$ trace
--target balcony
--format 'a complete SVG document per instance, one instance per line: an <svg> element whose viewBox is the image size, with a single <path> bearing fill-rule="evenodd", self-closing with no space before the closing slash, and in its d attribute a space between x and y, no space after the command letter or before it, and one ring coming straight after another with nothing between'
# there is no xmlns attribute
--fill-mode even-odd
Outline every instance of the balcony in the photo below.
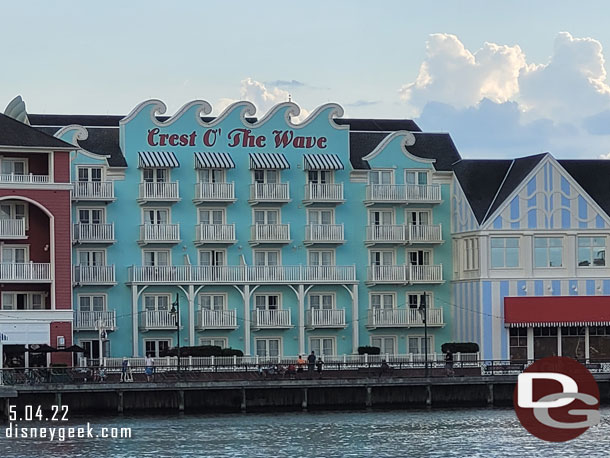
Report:
<svg viewBox="0 0 610 458"><path fill-rule="evenodd" d="M0 174L0 184L41 184L50 183L50 176L48 175L18 174Z"/></svg>
<svg viewBox="0 0 610 458"><path fill-rule="evenodd" d="M396 308L392 309L369 309L367 327L372 328L384 327L388 328L407 327L424 327L423 317L419 309L413 308L401 309ZM432 327L440 327L444 326L443 317L443 309L429 308L426 310L427 320L427 326Z"/></svg>
<svg viewBox="0 0 610 458"><path fill-rule="evenodd" d="M92 224L77 223L73 225L73 237L74 243L106 243L111 244L115 242L114 233L114 223Z"/></svg>
<svg viewBox="0 0 610 458"><path fill-rule="evenodd" d="M177 266L133 266L129 268L129 283L168 285L166 284L263 284L306 283L331 284L356 283L356 277L355 266L251 266L243 265L221 266L198 266L181 265Z"/></svg>
<svg viewBox="0 0 610 458"><path fill-rule="evenodd" d="M177 182L145 182L139 184L139 190L138 201L139 203L150 202L176 202L180 200L179 193L179 183Z"/></svg>
<svg viewBox="0 0 610 458"><path fill-rule="evenodd" d="M284 203L290 201L289 190L289 183L257 183L250 185L250 198L249 202L253 204L262 203Z"/></svg>
<svg viewBox="0 0 610 458"><path fill-rule="evenodd" d="M344 228L343 224L323 224L313 225L314 224L305 226L305 238L304 243L305 245L320 244L341 244L345 242L344 237Z"/></svg>
<svg viewBox="0 0 610 458"><path fill-rule="evenodd" d="M91 331L98 330L100 326L107 331L114 331L116 328L116 313L113 309L112 311L79 311L75 312L74 321L74 331Z"/></svg>
<svg viewBox="0 0 610 458"><path fill-rule="evenodd" d="M343 183L328 183L326 184L310 183L305 185L305 190L303 204L308 205L319 203L323 203L327 204L336 203L342 203L345 201L343 193Z"/></svg>
<svg viewBox="0 0 610 458"><path fill-rule="evenodd" d="M443 243L442 234L442 229L440 224L434 225L412 225L408 225L408 240L410 244L426 244Z"/></svg>
<svg viewBox="0 0 610 458"><path fill-rule="evenodd" d="M290 328L292 327L291 322L290 310L264 310L258 309L252 311L252 328L259 329L275 329Z"/></svg>
<svg viewBox="0 0 610 458"><path fill-rule="evenodd" d="M26 232L25 225L26 221L25 218L20 218L18 219L0 219L0 239L21 239L26 238Z"/></svg>
<svg viewBox="0 0 610 458"><path fill-rule="evenodd" d="M256 224L251 226L251 234L250 245L257 245L263 243L276 243L285 244L291 242L290 235L290 224Z"/></svg>
<svg viewBox="0 0 610 458"><path fill-rule="evenodd" d="M426 284L443 283L442 269L442 265L374 265L368 267L367 280L368 284Z"/></svg>
<svg viewBox="0 0 610 458"><path fill-rule="evenodd" d="M92 285L116 285L115 272L115 265L104 265L90 266L78 265L73 267L74 283L79 286Z"/></svg>
<svg viewBox="0 0 610 458"><path fill-rule="evenodd" d="M422 284L439 283L443 283L442 265L409 265L410 271L409 277L411 284Z"/></svg>
<svg viewBox="0 0 610 458"><path fill-rule="evenodd" d="M306 326L309 328L345 328L346 326L345 309L308 309L306 317Z"/></svg>
<svg viewBox="0 0 610 458"><path fill-rule="evenodd" d="M92 181L73 182L74 187L72 197L73 201L101 201L110 202L115 200L114 191L114 182L110 181L90 182Z"/></svg>
<svg viewBox="0 0 610 458"><path fill-rule="evenodd" d="M368 246L378 244L424 244L443 243L441 225L415 225L409 224L407 225L370 225L366 227L366 231L365 244Z"/></svg>
<svg viewBox="0 0 610 458"><path fill-rule="evenodd" d="M195 196L193 200L195 204L210 202L234 202L235 200L234 183L221 183L223 182L207 183L202 182L195 185Z"/></svg>
<svg viewBox="0 0 610 458"><path fill-rule="evenodd" d="M206 244L231 244L236 243L235 234L235 224L200 224L196 226L196 235L195 244L199 245Z"/></svg>
<svg viewBox="0 0 610 458"><path fill-rule="evenodd" d="M139 327L142 331L155 330L177 330L176 321L176 317L166 310L147 310L140 312L140 322Z"/></svg>
<svg viewBox="0 0 610 458"><path fill-rule="evenodd" d="M441 190L440 185L436 184L426 185L399 185L377 184L373 184L366 187L366 193L365 204L369 205L377 203L393 203L398 204L421 203L427 203L432 204L441 202Z"/></svg>
<svg viewBox="0 0 610 458"><path fill-rule="evenodd" d="M196 327L201 330L212 329L237 329L237 319L236 310L218 310L200 309L197 313Z"/></svg>
<svg viewBox="0 0 610 458"><path fill-rule="evenodd" d="M10 263L0 264L0 282L47 282L51 281L51 272L50 263L37 263L29 262L27 263Z"/></svg>
<svg viewBox="0 0 610 458"><path fill-rule="evenodd" d="M175 244L180 242L180 235L179 224L146 224L140 226L140 238L138 244L143 245L153 243Z"/></svg>

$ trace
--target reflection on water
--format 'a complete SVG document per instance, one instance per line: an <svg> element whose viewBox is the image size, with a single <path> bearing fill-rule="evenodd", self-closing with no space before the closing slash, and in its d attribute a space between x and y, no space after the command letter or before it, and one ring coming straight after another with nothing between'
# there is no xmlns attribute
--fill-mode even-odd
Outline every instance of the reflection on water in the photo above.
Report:
<svg viewBox="0 0 610 458"><path fill-rule="evenodd" d="M95 420L93 416L72 419L69 425L84 425L89 420L96 431L103 427L133 427L133 437L129 439L72 439L62 443L52 443L39 439L7 439L4 434L6 425L2 425L2 436L0 440L0 457L133 457L283 457L298 458L321 457L541 457L563 458L607 456L610 443L608 438L610 409L602 409L602 423L573 441L561 444L546 443L531 436L520 426L513 411L509 409L496 409L341 412L261 414L105 417Z"/></svg>

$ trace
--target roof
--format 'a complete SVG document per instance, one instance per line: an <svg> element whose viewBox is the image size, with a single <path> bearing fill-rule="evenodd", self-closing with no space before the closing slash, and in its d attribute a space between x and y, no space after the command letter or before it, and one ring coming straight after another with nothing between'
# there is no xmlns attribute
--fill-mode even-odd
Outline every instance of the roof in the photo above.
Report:
<svg viewBox="0 0 610 458"><path fill-rule="evenodd" d="M351 118L334 118L333 121L339 125L349 125L351 131L389 132L404 130L415 132L421 132L420 128L413 120L407 119L373 119Z"/></svg>
<svg viewBox="0 0 610 458"><path fill-rule="evenodd" d="M406 148L411 154L422 158L435 159L434 166L436 170L451 171L453 164L461 159L461 157L451 137L448 133L414 133L415 139L415 144Z"/></svg>
<svg viewBox="0 0 610 458"><path fill-rule="evenodd" d="M558 160L559 164L571 175L592 199L603 209L605 213L610 215L610 180L607 179L610 175L610 160Z"/></svg>
<svg viewBox="0 0 610 458"><path fill-rule="evenodd" d="M74 149L74 146L55 137L5 115L0 113L0 146L8 146L34 148L55 148L64 150L67 149Z"/></svg>

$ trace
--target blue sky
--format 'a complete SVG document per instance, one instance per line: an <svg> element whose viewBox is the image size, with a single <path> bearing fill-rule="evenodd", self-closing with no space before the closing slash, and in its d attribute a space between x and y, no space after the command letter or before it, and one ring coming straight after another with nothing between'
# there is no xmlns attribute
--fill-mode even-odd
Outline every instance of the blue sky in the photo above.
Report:
<svg viewBox="0 0 610 458"><path fill-rule="evenodd" d="M306 114L321 104L332 101L341 104L351 117L414 118L425 131L450 131L463 157L510 157L549 151L558 157L597 158L610 152L610 83L607 79L604 52L610 48L610 28L606 26L610 5L603 1L576 2L558 1L410 1L204 2L110 1L100 2L37 1L4 3L0 23L5 39L0 77L0 106L5 106L17 93L23 96L29 112L99 114L126 114L138 103L149 98L161 98L172 112L193 98L210 101L217 113L233 101L246 98L259 106L259 115L291 94Z"/></svg>

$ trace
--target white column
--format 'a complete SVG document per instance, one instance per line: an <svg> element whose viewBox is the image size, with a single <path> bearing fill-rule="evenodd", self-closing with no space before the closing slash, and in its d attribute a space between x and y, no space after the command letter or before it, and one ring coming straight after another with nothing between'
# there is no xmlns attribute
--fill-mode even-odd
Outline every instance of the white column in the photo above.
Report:
<svg viewBox="0 0 610 458"><path fill-rule="evenodd" d="M243 292L244 310L244 318L243 322L244 332L244 356L251 356L250 341L250 319L251 321L250 312L250 296L251 298L250 285L245 284Z"/></svg>
<svg viewBox="0 0 610 458"><path fill-rule="evenodd" d="M195 300L194 285L190 284L188 288L188 302L189 310L188 308L189 316L189 340L190 346L195 346L195 303L194 305Z"/></svg>
<svg viewBox="0 0 610 458"><path fill-rule="evenodd" d="M299 284L298 287L297 300L298 298L298 326L299 334L298 332L299 348L299 354L305 354L305 303L305 292L303 284Z"/></svg>
<svg viewBox="0 0 610 458"><path fill-rule="evenodd" d="M562 356L562 341L561 326L558 326L557 329L557 356Z"/></svg>
<svg viewBox="0 0 610 458"><path fill-rule="evenodd" d="M359 308L358 285L354 283L352 291L352 353L357 355L359 344Z"/></svg>
<svg viewBox="0 0 610 458"><path fill-rule="evenodd" d="M590 354L590 330L589 326L585 326L585 358L586 362L589 362Z"/></svg>
<svg viewBox="0 0 610 458"><path fill-rule="evenodd" d="M132 356L135 357L139 356L138 345L138 290L138 285L132 285L132 352Z"/></svg>
<svg viewBox="0 0 610 458"><path fill-rule="evenodd" d="M533 327L528 327L527 330L527 359L529 360L533 360L534 358L534 340Z"/></svg>

